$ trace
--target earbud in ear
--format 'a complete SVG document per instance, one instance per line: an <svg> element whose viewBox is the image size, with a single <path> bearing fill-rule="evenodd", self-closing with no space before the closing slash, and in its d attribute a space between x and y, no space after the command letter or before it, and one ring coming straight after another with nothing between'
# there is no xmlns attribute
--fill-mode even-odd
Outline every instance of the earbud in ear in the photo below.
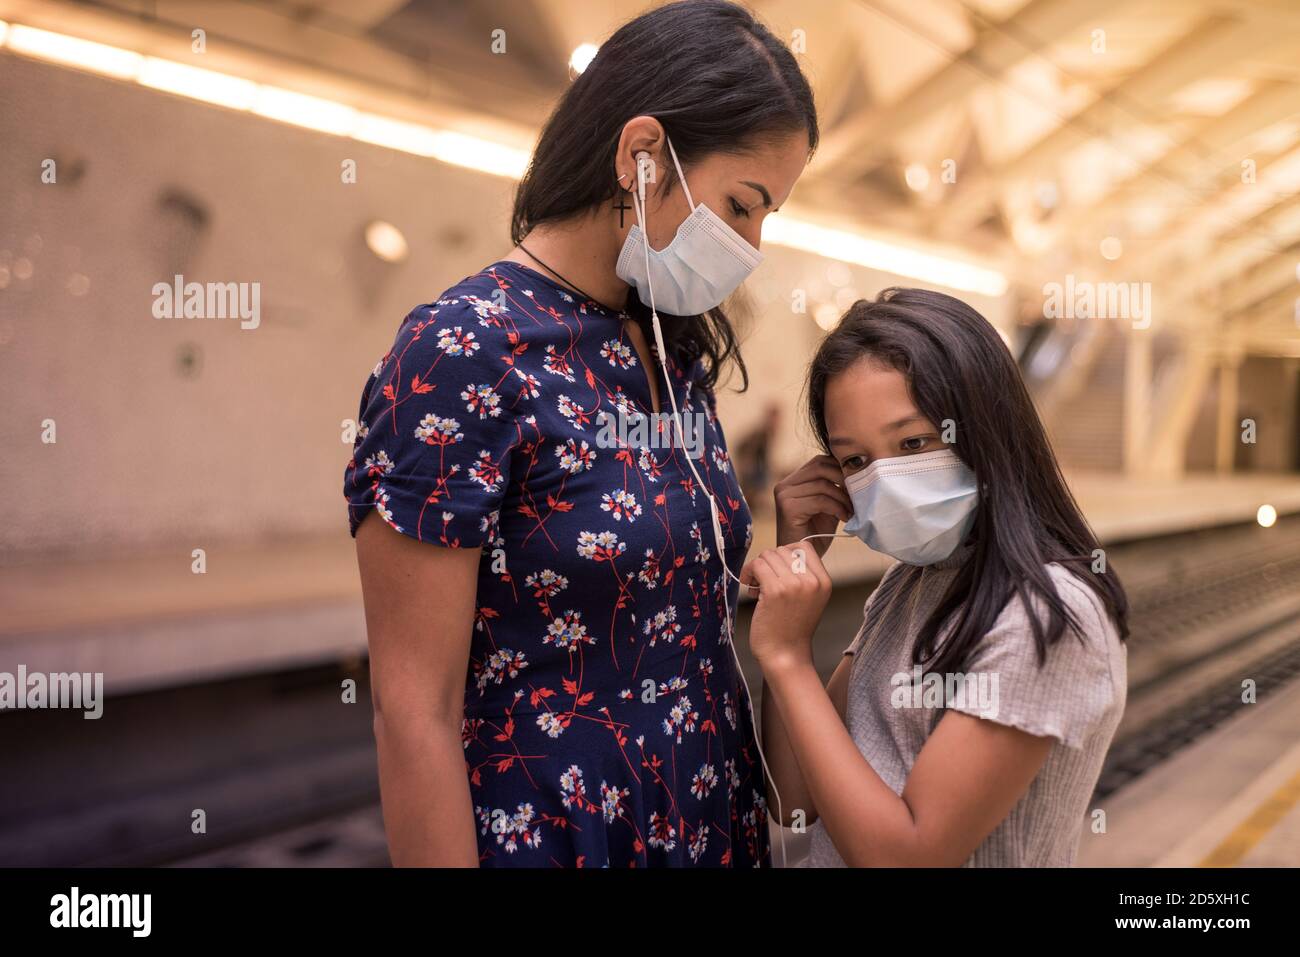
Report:
<svg viewBox="0 0 1300 957"><path fill-rule="evenodd" d="M645 204L645 191L647 170L651 161L650 153L643 151L636 154L637 166L638 196L640 203Z"/></svg>

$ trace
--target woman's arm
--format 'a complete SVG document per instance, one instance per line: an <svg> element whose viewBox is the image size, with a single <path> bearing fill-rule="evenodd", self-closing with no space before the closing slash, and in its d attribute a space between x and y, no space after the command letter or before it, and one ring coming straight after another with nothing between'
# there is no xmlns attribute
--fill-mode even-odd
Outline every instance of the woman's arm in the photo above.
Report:
<svg viewBox="0 0 1300 957"><path fill-rule="evenodd" d="M760 586L760 598L750 627L750 642L781 715L787 739L824 826L844 861L851 866L957 866L963 863L1014 806L1036 776L1051 747L1051 739L957 712L946 713L921 751L901 795L895 794L862 756L815 671L811 654L811 636L829 595L830 581L818 559L805 549L801 565L795 565L793 549L787 546L765 552L745 569Z"/></svg>
<svg viewBox="0 0 1300 957"><path fill-rule="evenodd" d="M416 540L389 527L380 519L366 517L357 529L356 542L368 634L374 725L385 828L393 866L479 866L475 826L461 737L465 688L481 549L451 548Z"/></svg>

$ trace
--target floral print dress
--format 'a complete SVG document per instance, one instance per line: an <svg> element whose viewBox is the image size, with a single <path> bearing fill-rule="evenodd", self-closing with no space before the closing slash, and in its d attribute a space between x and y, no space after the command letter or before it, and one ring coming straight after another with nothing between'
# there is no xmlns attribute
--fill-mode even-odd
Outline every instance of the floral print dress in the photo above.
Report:
<svg viewBox="0 0 1300 957"><path fill-rule="evenodd" d="M702 364L667 364L686 435L673 431L662 369L654 368L664 415L655 417L646 371L622 323L626 315L572 294L539 271L501 260L408 313L362 390L356 442L344 476L351 534L371 509L397 531L436 547L481 548L462 734L481 865L548 867L771 866L763 777L749 705L725 628L724 589L734 610L739 590L717 561L708 501L686 461L687 454L717 500L730 570L738 574L752 540L751 516L731 465L712 392L701 383Z"/></svg>

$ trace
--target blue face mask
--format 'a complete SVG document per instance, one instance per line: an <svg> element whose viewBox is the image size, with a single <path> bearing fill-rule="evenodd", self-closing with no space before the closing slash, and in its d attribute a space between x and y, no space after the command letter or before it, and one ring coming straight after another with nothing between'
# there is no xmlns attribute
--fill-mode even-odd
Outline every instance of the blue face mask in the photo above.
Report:
<svg viewBox="0 0 1300 957"><path fill-rule="evenodd" d="M844 532L855 535L872 548L908 564L928 565L949 557L964 540L973 525L979 489L973 472L950 448L934 452L875 460L866 468L847 478L845 486L854 507L854 515L844 526Z"/></svg>

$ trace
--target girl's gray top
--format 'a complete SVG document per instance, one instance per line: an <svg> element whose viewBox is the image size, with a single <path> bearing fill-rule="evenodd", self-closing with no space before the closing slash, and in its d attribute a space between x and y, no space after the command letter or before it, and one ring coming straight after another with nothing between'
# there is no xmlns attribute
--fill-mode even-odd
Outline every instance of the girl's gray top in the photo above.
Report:
<svg viewBox="0 0 1300 957"><path fill-rule="evenodd" d="M964 866L1072 866L1105 755L1125 709L1127 683L1127 649L1094 589L1057 563L1046 565L1061 598L1079 620L1083 639L1068 627L1059 640L1049 646L1045 665L1040 669L1031 628L1023 602L1015 596L971 654L961 675L930 677L930 696L901 682L915 675L910 653L919 630L973 549L968 543L945 561L926 567L895 563L865 605L863 624L844 654L854 656L849 679L845 719L848 731L865 759L890 788L900 795L920 751L944 712L933 704L951 697L948 708L1054 738L1047 760L1023 797L966 861ZM846 866L819 820L809 826L810 852L801 866L820 867ZM1045 606L1037 597L1032 602L1041 621L1047 622ZM885 608L878 595L893 593Z"/></svg>

